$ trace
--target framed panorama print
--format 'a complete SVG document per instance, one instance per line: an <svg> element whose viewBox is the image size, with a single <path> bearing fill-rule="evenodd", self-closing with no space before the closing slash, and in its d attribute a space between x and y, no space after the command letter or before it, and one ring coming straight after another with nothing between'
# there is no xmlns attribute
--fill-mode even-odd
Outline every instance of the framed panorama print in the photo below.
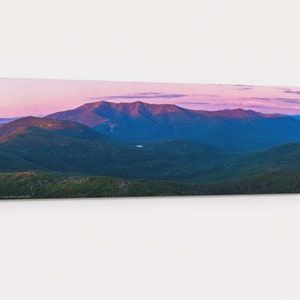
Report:
<svg viewBox="0 0 300 300"><path fill-rule="evenodd" d="M0 199L100 197L169 196L280 193L296 193L300 191L300 88L274 87L242 85L231 85L160 83L55 80L35 79L12 79L2 78L0 82Z"/></svg>

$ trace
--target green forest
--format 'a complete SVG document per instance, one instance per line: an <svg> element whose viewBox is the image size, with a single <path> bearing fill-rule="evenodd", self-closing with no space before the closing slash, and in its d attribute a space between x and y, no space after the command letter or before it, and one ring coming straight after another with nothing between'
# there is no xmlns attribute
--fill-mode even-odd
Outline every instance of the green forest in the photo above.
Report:
<svg viewBox="0 0 300 300"><path fill-rule="evenodd" d="M205 195L258 194L287 193L300 193L300 171L275 171L266 173L244 177L237 179L204 184L181 183L159 180L137 179L132 180L109 177L97 176L69 176L55 175L47 173L31 172L5 173L0 174L0 199L67 198L104 197L130 197L153 196L172 196Z"/></svg>

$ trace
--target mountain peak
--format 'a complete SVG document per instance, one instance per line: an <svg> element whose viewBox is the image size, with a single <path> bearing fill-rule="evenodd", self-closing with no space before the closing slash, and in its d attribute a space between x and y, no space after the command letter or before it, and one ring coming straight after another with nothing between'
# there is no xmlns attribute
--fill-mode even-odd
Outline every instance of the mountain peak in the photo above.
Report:
<svg viewBox="0 0 300 300"><path fill-rule="evenodd" d="M77 123L65 120L57 120L46 118L32 117L34 116L27 116L29 117L24 117L13 121L7 124L3 127L11 128L16 127L37 127L45 129L59 129L72 128L77 127L83 125L77 124Z"/></svg>
<svg viewBox="0 0 300 300"><path fill-rule="evenodd" d="M96 102L86 103L78 108L77 109L83 110L94 111L97 113L107 110L113 111L112 110L128 114L133 117L137 117L146 112L155 115L159 114L172 113L180 113L189 112L197 114L206 115L212 117L217 117L240 118L238 119L247 118L253 118L257 117L268 118L281 118L285 115L277 114L272 114L262 113L252 110L246 110L241 108L231 109L226 109L215 111L196 110L186 109L178 106L174 104L159 104L147 103L139 100L132 102L113 102L102 100Z"/></svg>
<svg viewBox="0 0 300 300"><path fill-rule="evenodd" d="M126 114L132 117L138 117L144 114L153 114L153 115L169 113L180 112L184 109L177 106L173 104L154 104L146 103L140 100L132 102L119 102L99 101L91 103L86 103L77 109L82 109L96 112L97 113L114 112L112 111L118 112L122 114Z"/></svg>
<svg viewBox="0 0 300 300"><path fill-rule="evenodd" d="M42 118L30 116L18 119L0 127L0 138L35 131L33 130L41 129L46 131L71 137L82 138L101 139L103 140L108 138L86 126L81 124L66 120L58 120L47 118Z"/></svg>
<svg viewBox="0 0 300 300"><path fill-rule="evenodd" d="M277 114L265 114L250 110L245 110L241 108L215 111L206 111L186 109L172 104L152 104L139 101L118 103L105 101L99 101L92 103L88 103L83 106L72 110L57 113L47 116L54 119L69 120L84 124L105 135L118 139L129 141L158 140L178 138L199 142L229 149L248 150L261 148L271 146L277 143L282 143L288 140L298 140L300 136L300 121L292 118Z"/></svg>

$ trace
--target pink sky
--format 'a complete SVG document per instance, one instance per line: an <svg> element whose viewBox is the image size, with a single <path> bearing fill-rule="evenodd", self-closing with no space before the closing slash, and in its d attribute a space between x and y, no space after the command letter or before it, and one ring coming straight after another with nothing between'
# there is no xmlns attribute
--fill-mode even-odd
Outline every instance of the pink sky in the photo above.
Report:
<svg viewBox="0 0 300 300"><path fill-rule="evenodd" d="M102 100L118 102L131 102L140 100L149 103L170 103L187 108L199 110L216 110L240 108L253 110L266 113L300 114L300 88L288 87L273 87L242 85L187 84L169 83L114 82L100 81L60 80L34 79L0 79L0 118L33 115L44 115L59 111L75 108L83 104Z"/></svg>

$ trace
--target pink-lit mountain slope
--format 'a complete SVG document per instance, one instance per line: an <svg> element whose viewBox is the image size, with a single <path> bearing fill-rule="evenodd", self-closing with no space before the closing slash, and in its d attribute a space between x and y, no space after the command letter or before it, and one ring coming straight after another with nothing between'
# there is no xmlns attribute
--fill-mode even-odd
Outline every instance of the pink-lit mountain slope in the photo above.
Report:
<svg viewBox="0 0 300 300"><path fill-rule="evenodd" d="M115 103L103 101L89 103L72 110L55 113L47 116L48 118L73 121L86 125L103 134L126 141L160 140L177 138L199 142L230 150L247 151L265 148L289 142L300 141L300 121L290 117L277 114L264 114L250 110L236 109L232 110L210 111L199 111L186 109L175 105L167 104L150 104L139 101L131 103Z"/></svg>
<svg viewBox="0 0 300 300"><path fill-rule="evenodd" d="M5 140L14 136L21 134L36 132L42 133L45 132L50 132L58 135L82 139L101 140L105 141L109 139L105 136L99 133L84 125L66 120L56 120L52 119L44 118L33 117L29 116L11 122L0 127L0 141Z"/></svg>

